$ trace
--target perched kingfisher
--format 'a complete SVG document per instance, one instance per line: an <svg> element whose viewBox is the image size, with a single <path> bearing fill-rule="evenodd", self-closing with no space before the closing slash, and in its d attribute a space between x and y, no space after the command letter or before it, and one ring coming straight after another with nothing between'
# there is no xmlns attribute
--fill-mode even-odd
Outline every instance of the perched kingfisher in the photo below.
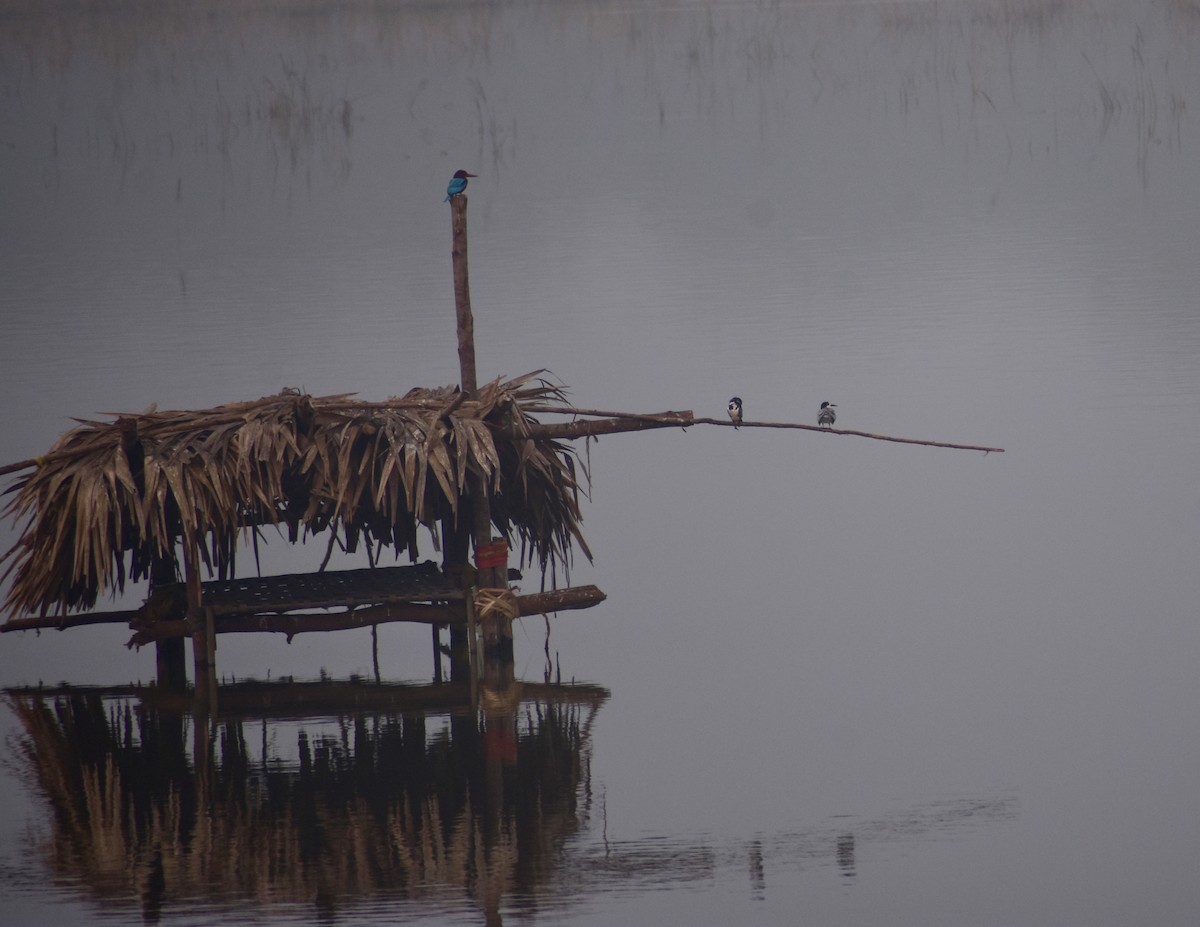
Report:
<svg viewBox="0 0 1200 927"><path fill-rule="evenodd" d="M832 427L836 420L835 404L828 402L822 402L820 408L818 416L818 422L819 426L827 426Z"/></svg>
<svg viewBox="0 0 1200 927"><path fill-rule="evenodd" d="M734 396L728 401L727 409L729 416L733 422L736 430L743 421L743 405L740 397Z"/></svg>
<svg viewBox="0 0 1200 927"><path fill-rule="evenodd" d="M464 170L457 170L447 186L447 194L444 202L448 202L454 197L463 193L468 185L468 178L473 178L479 176L469 173Z"/></svg>

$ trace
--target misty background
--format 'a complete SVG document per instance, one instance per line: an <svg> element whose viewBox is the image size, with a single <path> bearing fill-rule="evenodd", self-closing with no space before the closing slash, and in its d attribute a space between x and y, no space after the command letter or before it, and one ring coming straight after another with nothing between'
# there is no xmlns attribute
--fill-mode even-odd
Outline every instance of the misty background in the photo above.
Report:
<svg viewBox="0 0 1200 927"><path fill-rule="evenodd" d="M596 562L577 556L570 580L605 590L603 606L553 618L549 648L564 675L612 690L592 732L591 782L601 814L575 847L703 849L705 865L595 887L551 915L555 923L831 922L1190 924L1199 905L1196 788L1200 574L1200 416L1200 191L1196 171L1200 9L1191 0L910 3L344 3L33 5L0 3L0 462L33 458L79 419L147 408L200 408L295 388L375 400L457 381L446 180L468 169L471 286L480 380L546 368L579 406L721 417L729 396L742 396L748 420L815 422L820 401L836 401L843 428L1005 448L991 455L799 432L705 427L608 437L588 446L593 483L583 527ZM125 650L126 630L109 627L0 637L2 684L149 682L154 654ZM218 670L235 677L368 673L369 633L221 640ZM37 882L25 849L43 820L34 792L10 772L0 774L0 858L32 924L82 903ZM429 676L428 630L381 627L381 663L395 680ZM316 570L325 544L290 549L280 537L268 546L263 572ZM517 626L517 675L541 673L546 629L540 617ZM836 838L858 834L853 873L837 863ZM0 541L7 550L20 527L4 521Z"/></svg>

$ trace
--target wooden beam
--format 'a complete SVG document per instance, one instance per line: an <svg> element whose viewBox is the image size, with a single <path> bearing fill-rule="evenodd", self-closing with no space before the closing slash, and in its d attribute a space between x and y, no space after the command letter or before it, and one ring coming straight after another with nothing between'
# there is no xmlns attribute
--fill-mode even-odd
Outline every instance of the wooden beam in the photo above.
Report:
<svg viewBox="0 0 1200 927"><path fill-rule="evenodd" d="M12 618L0 625L0 633L33 630L64 630L74 627L112 623L129 625L139 621L144 613L141 609L82 613L57 616L29 616L18 618Z"/></svg>
<svg viewBox="0 0 1200 927"><path fill-rule="evenodd" d="M585 609L599 604L606 599L606 595L595 584L516 596L521 616L526 616L566 610Z"/></svg>
<svg viewBox="0 0 1200 927"><path fill-rule="evenodd" d="M635 415L593 420L581 420L569 422L528 425L521 434L514 429L507 429L502 432L503 436L512 439L573 439L610 434L662 428L686 428L697 422L690 411L662 413L658 415Z"/></svg>
<svg viewBox="0 0 1200 927"><path fill-rule="evenodd" d="M391 622L404 621L436 625L465 626L462 608L418 603L396 603L331 613L294 615L264 614L216 616L216 633L268 631L290 635L307 631L334 631ZM0 626L0 632L36 630L64 630L68 628L110 623L137 627L144 615L143 609L86 613L62 616L34 616L12 619ZM595 584L516 596L521 615L526 616L550 612L588 608L603 602L607 597ZM195 631L188 621L163 619L137 631L128 644L135 646L190 636Z"/></svg>
<svg viewBox="0 0 1200 927"><path fill-rule="evenodd" d="M214 628L216 634L265 632L286 634L289 638L299 633L336 631L367 627L383 623L402 621L439 625L460 622L459 611L448 606L411 603L398 603L345 610L329 613L289 614L263 614L216 616ZM128 641L127 646L136 647L166 639L194 634L190 621L175 620L157 622L136 632Z"/></svg>

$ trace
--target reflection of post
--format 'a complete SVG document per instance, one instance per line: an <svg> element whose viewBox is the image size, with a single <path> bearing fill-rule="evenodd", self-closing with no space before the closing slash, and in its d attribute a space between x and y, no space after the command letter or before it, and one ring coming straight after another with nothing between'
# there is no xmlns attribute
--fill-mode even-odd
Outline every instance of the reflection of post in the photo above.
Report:
<svg viewBox="0 0 1200 927"><path fill-rule="evenodd" d="M197 700L193 717L193 761L195 780L195 807L203 812L197 815L196 827L197 831L193 840L193 850L200 858L204 858L201 848L211 849L211 838L213 823L212 817L202 810L212 808L212 782L213 754L212 731L206 702Z"/></svg>
<svg viewBox="0 0 1200 927"><path fill-rule="evenodd" d="M507 874L516 862L505 857L510 848L504 838L505 816L505 768L517 766L518 749L514 708L518 704L515 687L509 673L507 688L487 691L488 700L495 708L485 711L484 756L486 795L481 812L485 847L489 852L491 863L479 889L486 926L502 924L500 911ZM497 661L489 661L485 666L485 673L492 674L498 665Z"/></svg>
<svg viewBox="0 0 1200 927"><path fill-rule="evenodd" d="M855 853L855 838L853 833L842 834L837 838L836 853L838 866L847 880L853 880L856 874Z"/></svg>
<svg viewBox="0 0 1200 927"><path fill-rule="evenodd" d="M751 843L748 850L748 859L751 884L755 899L761 902L765 895L765 874L761 841L756 838Z"/></svg>

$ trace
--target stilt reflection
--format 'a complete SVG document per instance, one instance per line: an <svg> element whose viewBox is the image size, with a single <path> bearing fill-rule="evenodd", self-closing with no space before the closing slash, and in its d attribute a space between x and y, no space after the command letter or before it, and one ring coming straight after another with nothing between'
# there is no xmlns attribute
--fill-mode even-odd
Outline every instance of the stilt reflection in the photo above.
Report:
<svg viewBox="0 0 1200 927"><path fill-rule="evenodd" d="M462 685L403 686L324 682L305 685L248 685L222 688L222 715L209 723L155 689L8 690L5 698L25 729L19 744L19 770L47 800L52 813L46 845L33 847L59 881L74 884L102 907L139 908L144 921L155 922L169 910L204 903L304 904L325 917L352 904L427 901L481 908L487 923L500 923L500 905L528 906L559 865L564 843L585 825L591 813L590 726L609 693L598 686L513 683L484 708L473 709Z"/></svg>

